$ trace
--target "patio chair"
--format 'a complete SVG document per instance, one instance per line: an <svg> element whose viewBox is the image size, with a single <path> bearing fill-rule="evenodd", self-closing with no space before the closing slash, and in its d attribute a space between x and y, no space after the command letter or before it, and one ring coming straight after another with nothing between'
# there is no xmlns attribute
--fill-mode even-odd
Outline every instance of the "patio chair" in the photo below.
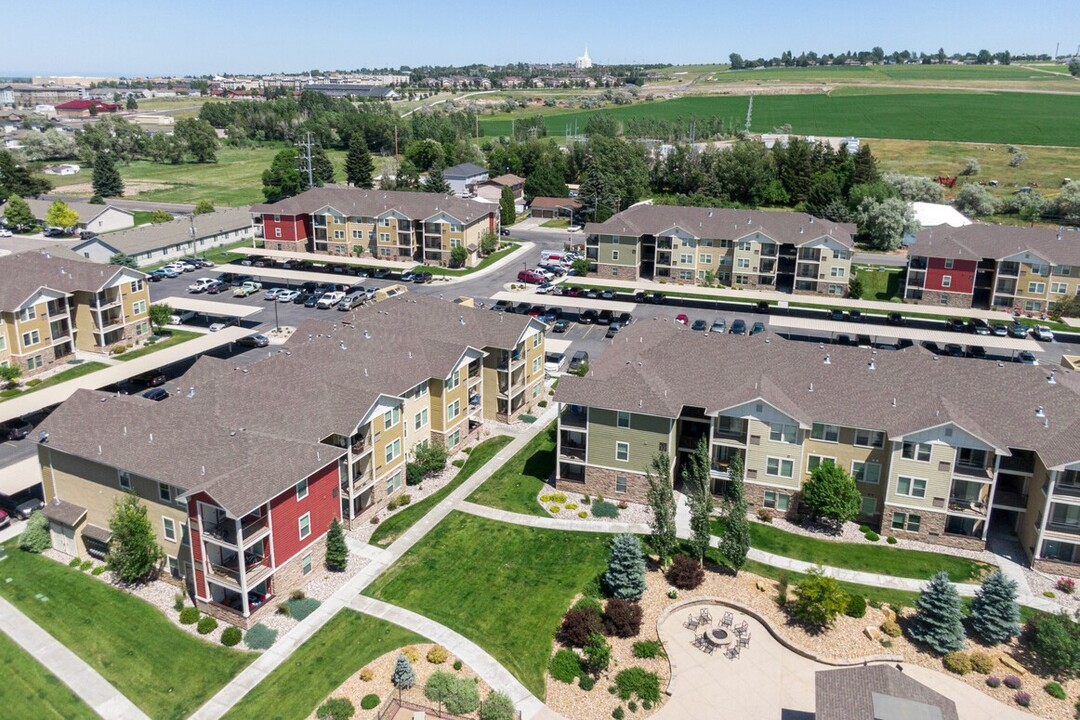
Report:
<svg viewBox="0 0 1080 720"><path fill-rule="evenodd" d="M701 648L705 652L710 655L714 653L716 646L711 643L712 642L705 641Z"/></svg>
<svg viewBox="0 0 1080 720"><path fill-rule="evenodd" d="M747 621L744 621L738 625L734 629L737 635L741 635L748 632L748 625Z"/></svg>
<svg viewBox="0 0 1080 720"><path fill-rule="evenodd" d="M748 631L738 637L737 642L736 648L744 647L748 647L750 643L750 632Z"/></svg>
<svg viewBox="0 0 1080 720"><path fill-rule="evenodd" d="M722 619L721 627L731 627L733 624L733 612L725 612Z"/></svg>
<svg viewBox="0 0 1080 720"><path fill-rule="evenodd" d="M684 626L690 629L695 630L697 629L700 623L699 623L698 619L691 614L688 619Z"/></svg>
<svg viewBox="0 0 1080 720"><path fill-rule="evenodd" d="M734 645L728 650L726 654L729 659L735 659L740 657L740 645Z"/></svg>
<svg viewBox="0 0 1080 720"><path fill-rule="evenodd" d="M711 614L707 608L701 608L699 615L699 620L701 624L711 624L712 620Z"/></svg>
<svg viewBox="0 0 1080 720"><path fill-rule="evenodd" d="M704 634L698 636L695 632L694 640L692 642L692 646L696 648L700 648L705 641L705 637Z"/></svg>

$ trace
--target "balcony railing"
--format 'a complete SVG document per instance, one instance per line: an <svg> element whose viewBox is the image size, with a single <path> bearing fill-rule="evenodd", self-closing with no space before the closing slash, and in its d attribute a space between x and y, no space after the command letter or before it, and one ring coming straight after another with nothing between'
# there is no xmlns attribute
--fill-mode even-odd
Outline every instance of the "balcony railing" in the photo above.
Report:
<svg viewBox="0 0 1080 720"><path fill-rule="evenodd" d="M1075 535L1080 535L1080 526L1069 524L1057 523L1049 521L1046 526L1047 530L1054 532L1065 533Z"/></svg>
<svg viewBox="0 0 1080 720"><path fill-rule="evenodd" d="M992 479L992 468L981 466L970 465L959 463L955 463L953 467L953 474L968 477L976 478L982 480L988 480Z"/></svg>
<svg viewBox="0 0 1080 720"><path fill-rule="evenodd" d="M351 450L352 454L357 455L362 454L371 449L371 443L368 442L366 436L362 436L351 444Z"/></svg>
<svg viewBox="0 0 1080 720"><path fill-rule="evenodd" d="M587 417L585 413L579 413L568 410L561 415L561 426L566 427L574 427L585 428L587 424Z"/></svg>
<svg viewBox="0 0 1080 720"><path fill-rule="evenodd" d="M114 296L103 298L99 296L95 296L95 300L91 305L92 308L98 310L102 310L117 306L121 304L122 300L121 296L118 294Z"/></svg>
<svg viewBox="0 0 1080 720"><path fill-rule="evenodd" d="M1034 469L1034 460L1032 456L1019 454L1015 455L1001 457L999 465L999 470L1016 472L1020 473L1031 474Z"/></svg>
<svg viewBox="0 0 1080 720"><path fill-rule="evenodd" d="M722 479L730 479L730 461L712 461L710 469L712 477Z"/></svg>
<svg viewBox="0 0 1080 720"><path fill-rule="evenodd" d="M993 503L994 506L1002 506L1016 508L1026 508L1028 503L1028 495L1021 493L997 488L994 494Z"/></svg>
<svg viewBox="0 0 1080 720"><path fill-rule="evenodd" d="M586 456L586 449L584 445L572 445L564 442L560 446L560 456L584 461Z"/></svg>
<svg viewBox="0 0 1080 720"><path fill-rule="evenodd" d="M985 516L986 512L986 505L984 502L961 497L949 497L948 508L950 512L981 517Z"/></svg>
<svg viewBox="0 0 1080 720"><path fill-rule="evenodd" d="M1003 262L998 265L998 276L1013 276L1015 277L1019 275L1020 266L1019 263Z"/></svg>
<svg viewBox="0 0 1080 720"><path fill-rule="evenodd" d="M1080 498L1080 486L1072 485L1063 485L1059 483L1054 486L1053 495L1071 498Z"/></svg>

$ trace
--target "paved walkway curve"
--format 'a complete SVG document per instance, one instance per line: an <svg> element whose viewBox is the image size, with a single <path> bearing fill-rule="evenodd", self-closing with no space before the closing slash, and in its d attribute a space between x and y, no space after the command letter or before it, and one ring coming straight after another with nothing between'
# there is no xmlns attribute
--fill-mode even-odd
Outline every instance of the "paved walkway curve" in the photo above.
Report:
<svg viewBox="0 0 1080 720"><path fill-rule="evenodd" d="M346 607L372 582L440 522L507 461L547 427L556 417L556 406L550 406L536 421L502 449L481 468L453 491L383 551L358 553L372 560L359 573L348 581L309 616L276 641L273 646L242 671L191 716L193 720L218 720L243 698L245 694L263 680L298 648L328 622L337 612ZM526 707L520 707L526 720L532 716L525 712L527 708L536 711L530 702ZM423 632L415 627L407 626L418 632Z"/></svg>
<svg viewBox="0 0 1080 720"><path fill-rule="evenodd" d="M106 720L144 719L148 717L136 706L89 665L7 601L0 597L0 629L51 673L60 679L96 713Z"/></svg>
<svg viewBox="0 0 1080 720"><path fill-rule="evenodd" d="M549 709L491 655L466 637L439 623L415 612L367 596L357 596L347 605L352 609L382 619L413 631L446 648L479 675L487 684L508 694L522 714L523 718L557 718L562 717Z"/></svg>

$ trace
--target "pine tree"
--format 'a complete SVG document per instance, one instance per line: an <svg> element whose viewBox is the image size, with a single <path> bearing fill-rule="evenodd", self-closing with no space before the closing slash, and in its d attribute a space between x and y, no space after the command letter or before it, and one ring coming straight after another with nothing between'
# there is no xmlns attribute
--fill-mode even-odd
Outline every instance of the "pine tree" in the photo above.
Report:
<svg viewBox="0 0 1080 720"><path fill-rule="evenodd" d="M880 177L876 159L873 156L868 144L861 143L854 155L855 172L854 175L854 184L858 184L871 183L877 181Z"/></svg>
<svg viewBox="0 0 1080 720"><path fill-rule="evenodd" d="M410 662L403 654L399 654L396 660L391 679L393 686L399 690L399 699L401 691L408 690L415 686L416 680L415 672Z"/></svg>
<svg viewBox="0 0 1080 720"><path fill-rule="evenodd" d="M350 140L345 165L346 181L354 187L363 188L373 188L374 163L363 136L358 132L353 134Z"/></svg>
<svg viewBox="0 0 1080 720"><path fill-rule="evenodd" d="M503 186L500 198L500 209L501 225L506 226L513 225L516 221L516 210L513 192L509 186Z"/></svg>
<svg viewBox="0 0 1080 720"><path fill-rule="evenodd" d="M713 502L710 487L710 465L709 446L707 440L703 437L694 453L689 456L683 472L684 488L688 498L691 515L690 525L691 529L690 544L698 560L703 563L711 538L711 519L713 508Z"/></svg>
<svg viewBox="0 0 1080 720"><path fill-rule="evenodd" d="M910 623L909 634L913 639L926 645L942 654L960 650L964 647L965 633L963 625L963 614L960 598L947 573L943 571L934 575L916 602L917 613Z"/></svg>
<svg viewBox="0 0 1080 720"><path fill-rule="evenodd" d="M741 456L736 455L731 460L729 468L730 477L725 490L724 531L719 538L718 549L721 560L729 567L737 572L745 563L750 546L750 537L749 522L747 518L747 504L745 500Z"/></svg>
<svg viewBox="0 0 1080 720"><path fill-rule="evenodd" d="M646 561L640 542L634 534L619 534L611 541L611 554L608 567L602 578L602 583L608 594L612 597L635 601L640 599L646 588Z"/></svg>
<svg viewBox="0 0 1080 720"><path fill-rule="evenodd" d="M447 183L441 170L434 169L429 171L427 177L421 185L420 189L424 192L446 194L451 194L451 189L448 183Z"/></svg>
<svg viewBox="0 0 1080 720"><path fill-rule="evenodd" d="M659 557L660 566L665 566L669 563L677 545L677 532L675 519L676 507L670 479L670 460L665 452L654 456L646 473L646 477L648 484L647 499L652 512L650 544Z"/></svg>
<svg viewBox="0 0 1080 720"><path fill-rule="evenodd" d="M147 579L156 569L158 564L165 556L161 548L157 543L153 528L147 514L147 508L140 501L137 495L130 493L115 501L112 515L109 522L109 528L112 535L106 560L114 573L124 583L135 583Z"/></svg>
<svg viewBox="0 0 1080 720"><path fill-rule="evenodd" d="M116 168L111 156L106 153L99 153L95 156L92 177L92 186L94 194L103 197L121 197L124 192L124 184L119 172Z"/></svg>
<svg viewBox="0 0 1080 720"><path fill-rule="evenodd" d="M341 522L335 517L332 521L327 534L326 559L326 565L329 570L339 572L343 571L347 568L349 551L345 539Z"/></svg>
<svg viewBox="0 0 1080 720"><path fill-rule="evenodd" d="M992 644L1003 643L1019 633L1019 608L1017 602L1018 587L1016 582L1008 578L999 571L986 576L971 605L971 622L976 633L985 641Z"/></svg>

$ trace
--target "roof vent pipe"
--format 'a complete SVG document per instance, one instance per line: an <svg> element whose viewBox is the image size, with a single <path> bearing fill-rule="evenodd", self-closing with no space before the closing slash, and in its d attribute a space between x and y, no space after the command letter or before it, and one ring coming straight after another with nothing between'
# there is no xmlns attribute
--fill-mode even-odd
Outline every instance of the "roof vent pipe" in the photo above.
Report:
<svg viewBox="0 0 1080 720"><path fill-rule="evenodd" d="M1044 407L1040 405L1036 409L1035 413L1036 417L1042 418L1046 417L1044 410Z"/></svg>
<svg viewBox="0 0 1080 720"><path fill-rule="evenodd" d="M642 408L643 408L643 400L639 399L639 409Z"/></svg>
<svg viewBox="0 0 1080 720"><path fill-rule="evenodd" d="M830 356L826 353L823 360L823 364L827 365L831 365L831 360Z"/></svg>
<svg viewBox="0 0 1080 720"><path fill-rule="evenodd" d="M876 369L876 366L873 360L872 360L867 363L867 370L872 371Z"/></svg>
<svg viewBox="0 0 1080 720"><path fill-rule="evenodd" d="M809 386L809 387L808 391L812 393L813 391L814 393L814 387L812 381Z"/></svg>
<svg viewBox="0 0 1080 720"><path fill-rule="evenodd" d="M895 408L896 406L897 408L897 399L894 397L891 402L891 407Z"/></svg>
<svg viewBox="0 0 1080 720"><path fill-rule="evenodd" d="M1048 384L1053 385L1057 384L1055 376L1057 371L1051 368L1050 374L1047 379Z"/></svg>

